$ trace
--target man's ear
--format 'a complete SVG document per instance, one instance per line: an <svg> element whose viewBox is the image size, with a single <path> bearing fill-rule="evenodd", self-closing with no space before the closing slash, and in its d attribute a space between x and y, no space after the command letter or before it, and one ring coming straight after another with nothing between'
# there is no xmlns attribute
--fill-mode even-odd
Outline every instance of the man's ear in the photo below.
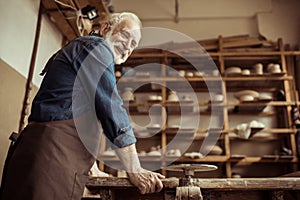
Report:
<svg viewBox="0 0 300 200"><path fill-rule="evenodd" d="M110 31L111 27L109 23L107 22L105 22L101 24L100 27L99 31L99 35L103 37L104 35L105 37L106 33Z"/></svg>

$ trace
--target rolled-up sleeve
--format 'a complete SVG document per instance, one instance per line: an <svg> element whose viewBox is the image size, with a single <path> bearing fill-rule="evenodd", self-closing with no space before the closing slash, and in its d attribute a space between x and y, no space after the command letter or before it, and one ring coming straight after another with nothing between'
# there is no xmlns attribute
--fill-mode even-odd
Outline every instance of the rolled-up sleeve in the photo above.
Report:
<svg viewBox="0 0 300 200"><path fill-rule="evenodd" d="M84 46L76 60L74 65L80 76L80 79L85 89L85 93L87 94L89 101L94 102L95 107L91 110L95 110L98 120L100 120L104 133L109 140L115 145L113 148L121 148L137 142L130 124L129 118L125 108L123 106L123 102L118 93L115 75L114 74L114 69L113 56L106 43L103 41L101 42L92 42Z"/></svg>
<svg viewBox="0 0 300 200"><path fill-rule="evenodd" d="M127 113L123 106L123 102L119 95L117 90L116 81L113 70L113 66L106 69L101 77L98 85L96 94L95 99L95 104L96 108L97 116L101 122L104 132L111 142L118 147L123 147L127 146L136 142L136 138L135 137L132 129L130 123Z"/></svg>

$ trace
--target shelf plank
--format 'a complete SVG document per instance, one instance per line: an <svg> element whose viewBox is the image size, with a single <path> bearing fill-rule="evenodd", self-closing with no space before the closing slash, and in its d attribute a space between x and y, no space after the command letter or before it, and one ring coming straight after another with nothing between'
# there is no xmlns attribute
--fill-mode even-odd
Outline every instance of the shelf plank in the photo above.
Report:
<svg viewBox="0 0 300 200"><path fill-rule="evenodd" d="M300 55L300 51L282 51L284 52L276 51L266 51L246 52L228 52L225 51L221 52L214 52L200 53L194 57L202 56L204 57L211 56L216 57L220 56L231 57L252 56L256 56L257 60L258 59L262 56L270 56L289 55ZM137 53L139 52L131 54L131 58L132 58L151 57L155 58L160 57L165 57L165 56L170 58L174 57L178 57L178 55L176 55L169 53L164 54L162 53Z"/></svg>
<svg viewBox="0 0 300 200"><path fill-rule="evenodd" d="M197 158L191 159L193 158L183 157L179 158L176 162L191 163L198 162L196 163L201 162L224 162L228 161L229 158L226 156L221 156L210 155L206 156L202 158Z"/></svg>
<svg viewBox="0 0 300 200"><path fill-rule="evenodd" d="M175 162L174 157L154 156L139 156L140 161L143 162L163 162L174 161L175 163L193 163L214 162L218 163L231 162L236 164L234 165L246 165L246 166L252 163L297 163L299 159L295 156L287 156L271 155L252 157L254 156L239 156L241 157L235 156L229 157L224 155L224 156L209 155L202 158L189 158L184 156L178 157ZM114 156L102 156L101 155L100 160L106 162L120 162L118 158Z"/></svg>
<svg viewBox="0 0 300 200"><path fill-rule="evenodd" d="M242 102L244 103L236 102L230 102L226 105L229 106L244 106L253 107L254 103L257 106L267 106L265 105L272 106L290 106L295 104L294 102L290 101L291 102L283 101L272 101L268 102L260 101L262 102L258 101L254 101L252 102Z"/></svg>
<svg viewBox="0 0 300 200"><path fill-rule="evenodd" d="M265 155L267 156L255 157L247 156L244 158L238 159L240 158L232 158L231 157L230 162L237 163L234 165L248 165L252 163L296 163L298 162L298 158L295 156L288 156L270 155Z"/></svg>
<svg viewBox="0 0 300 200"><path fill-rule="evenodd" d="M267 133L278 134L290 134L297 133L297 129L291 128L274 128L270 129L263 129L260 131L259 132ZM235 133L237 131L234 129L231 129L227 130L227 132Z"/></svg>
<svg viewBox="0 0 300 200"><path fill-rule="evenodd" d="M251 81L276 81L289 80L293 80L293 77L288 75L284 75L280 76L276 75L265 74L260 76L256 75L245 76L239 75L241 76L234 76L214 77L210 76L202 77L179 77L181 76L176 77L172 77L168 76L164 77L163 76L159 77L140 77L136 76L130 77L122 77L117 79L117 82L120 83L143 82L148 82L146 83L155 82L159 82L163 83L170 82L184 82L188 80L190 82L196 82L201 81L199 82L212 81L244 81L242 82Z"/></svg>

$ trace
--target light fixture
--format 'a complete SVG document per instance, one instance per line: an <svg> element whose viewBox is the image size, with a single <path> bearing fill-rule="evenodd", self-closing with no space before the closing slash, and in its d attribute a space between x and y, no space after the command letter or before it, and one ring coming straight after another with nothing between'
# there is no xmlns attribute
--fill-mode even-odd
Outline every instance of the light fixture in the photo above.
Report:
<svg viewBox="0 0 300 200"><path fill-rule="evenodd" d="M88 5L86 6L85 7L81 9L81 12L82 14L87 16L89 20L92 20L98 17L98 13L96 8L95 7L95 6Z"/></svg>

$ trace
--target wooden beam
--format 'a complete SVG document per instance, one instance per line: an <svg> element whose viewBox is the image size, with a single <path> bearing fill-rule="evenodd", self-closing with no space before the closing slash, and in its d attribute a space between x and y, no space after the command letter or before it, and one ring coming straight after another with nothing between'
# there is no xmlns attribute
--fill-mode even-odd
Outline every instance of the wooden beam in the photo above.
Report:
<svg viewBox="0 0 300 200"><path fill-rule="evenodd" d="M62 14L58 11L54 12L52 12L49 14L52 19L53 17L54 23L55 23L57 27L64 36L70 41L77 37L78 36L75 32L71 26Z"/></svg>
<svg viewBox="0 0 300 200"><path fill-rule="evenodd" d="M43 9L41 2L41 0L39 4L39 9L36 27L35 36L33 47L28 74L27 80L26 83L25 93L23 101L23 103L20 120L19 125L19 133L24 129L25 125L25 119L29 114L29 103L30 93L32 89L32 80L33 78L35 65L37 52L38 51L38 47L40 35L42 17Z"/></svg>
<svg viewBox="0 0 300 200"><path fill-rule="evenodd" d="M45 0L41 0L42 4L45 9L57 9L57 7L54 1L54 0L53 1Z"/></svg>

